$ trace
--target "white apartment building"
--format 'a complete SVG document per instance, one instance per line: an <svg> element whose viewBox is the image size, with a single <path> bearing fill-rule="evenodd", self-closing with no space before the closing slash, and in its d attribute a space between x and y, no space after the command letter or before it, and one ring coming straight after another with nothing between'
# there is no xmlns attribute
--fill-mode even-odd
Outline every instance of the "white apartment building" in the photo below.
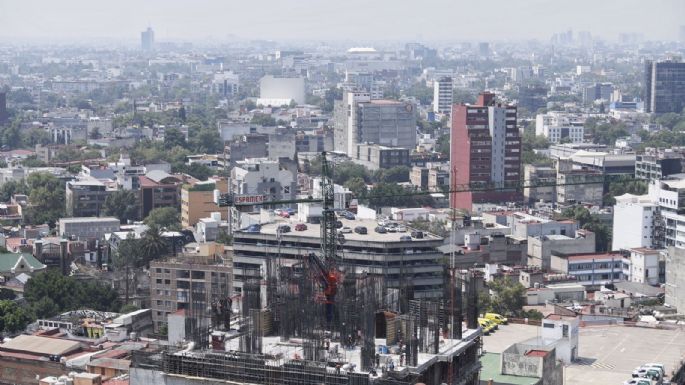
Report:
<svg viewBox="0 0 685 385"><path fill-rule="evenodd" d="M663 225L664 230L663 235L663 246L674 246L677 248L685 248L685 179L673 179L652 181L649 186L649 190L648 194L650 199L659 206L659 210L660 216L664 219L655 225Z"/></svg>
<svg viewBox="0 0 685 385"><path fill-rule="evenodd" d="M580 115L562 112L552 111L544 114L538 114L536 117L536 135L541 135L545 137L552 143L560 143L564 138L568 138L571 143L582 143L584 136L584 120Z"/></svg>
<svg viewBox="0 0 685 385"><path fill-rule="evenodd" d="M638 196L630 194L626 194L615 197L616 201L613 210L613 223L612 250L618 250L636 248L650 248L655 246L654 237L654 218L658 211L658 206L648 195Z"/></svg>
<svg viewBox="0 0 685 385"><path fill-rule="evenodd" d="M235 166L231 171L231 184L232 188L231 192L237 196L245 196L266 195L268 200L288 200L295 199L297 192L297 179L293 172L281 166L279 162L265 158L249 158L242 161L237 161Z"/></svg>
<svg viewBox="0 0 685 385"><path fill-rule="evenodd" d="M450 77L441 77L433 83L434 92L433 105L433 112L440 114L451 114L451 109L453 101L453 79Z"/></svg>
<svg viewBox="0 0 685 385"><path fill-rule="evenodd" d="M630 281L652 285L656 285L660 283L660 254L658 250L647 248L634 248L630 250L630 275L626 278Z"/></svg>

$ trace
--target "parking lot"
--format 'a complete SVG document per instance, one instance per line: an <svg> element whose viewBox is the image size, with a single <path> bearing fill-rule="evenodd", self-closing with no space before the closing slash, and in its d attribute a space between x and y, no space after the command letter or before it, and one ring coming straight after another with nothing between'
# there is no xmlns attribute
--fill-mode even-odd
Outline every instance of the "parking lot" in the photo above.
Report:
<svg viewBox="0 0 685 385"><path fill-rule="evenodd" d="M673 370L681 358L685 356L685 332L681 330L663 330L618 326L596 326L580 328L579 351L580 360L565 368L565 384L621 384L631 377L631 373L636 367L648 362L661 363L665 364L667 376ZM538 336L539 327L513 324L500 326L499 330L484 338L484 351L500 353L512 344Z"/></svg>

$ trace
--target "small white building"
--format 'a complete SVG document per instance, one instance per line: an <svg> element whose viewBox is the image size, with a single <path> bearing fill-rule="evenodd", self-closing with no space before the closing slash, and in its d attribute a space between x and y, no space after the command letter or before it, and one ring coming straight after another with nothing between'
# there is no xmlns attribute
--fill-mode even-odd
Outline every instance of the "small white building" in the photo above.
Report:
<svg viewBox="0 0 685 385"><path fill-rule="evenodd" d="M578 317L572 316L564 316L556 314L551 314L542 319L541 332L541 336L542 340L555 340L554 344L556 348L557 358L563 361L567 366L579 357L578 347L579 343L579 321Z"/></svg>
<svg viewBox="0 0 685 385"><path fill-rule="evenodd" d="M660 262L659 264L660 254L658 250L642 247L644 248L634 248L630 250L630 274L627 280L634 282L652 285L656 285L660 283Z"/></svg>

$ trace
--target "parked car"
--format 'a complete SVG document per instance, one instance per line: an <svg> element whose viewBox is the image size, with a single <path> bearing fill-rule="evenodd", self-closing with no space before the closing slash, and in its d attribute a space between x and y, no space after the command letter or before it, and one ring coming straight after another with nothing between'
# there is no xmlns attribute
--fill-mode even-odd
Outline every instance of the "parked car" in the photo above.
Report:
<svg viewBox="0 0 685 385"><path fill-rule="evenodd" d="M346 226L343 227L338 230L338 232L343 234L352 233L352 229L350 227Z"/></svg>
<svg viewBox="0 0 685 385"><path fill-rule="evenodd" d="M248 226L245 230L245 232L250 232L259 233L261 230L261 225L257 224L255 224Z"/></svg>
<svg viewBox="0 0 685 385"><path fill-rule="evenodd" d="M343 223L339 220L338 219L335 223L335 228L338 229L342 228L343 227Z"/></svg>
<svg viewBox="0 0 685 385"><path fill-rule="evenodd" d="M387 233L387 231L385 227L381 226L378 226L373 230L377 233L383 234Z"/></svg>
<svg viewBox="0 0 685 385"><path fill-rule="evenodd" d="M290 216L290 214L286 211L280 211L280 213L278 215L284 218L289 218Z"/></svg>
<svg viewBox="0 0 685 385"><path fill-rule="evenodd" d="M412 231L411 233L411 237L413 238L422 239L424 238L424 233L421 231Z"/></svg>
<svg viewBox="0 0 685 385"><path fill-rule="evenodd" d="M344 215L345 219L349 220L353 220L355 219L355 215L353 213L346 211L345 210Z"/></svg>
<svg viewBox="0 0 685 385"><path fill-rule="evenodd" d="M398 225L397 228L397 232L406 232L407 230L406 226L402 225Z"/></svg>
<svg viewBox="0 0 685 385"><path fill-rule="evenodd" d="M354 228L354 231L355 233L364 235L368 233L368 231L366 227L364 226L358 226Z"/></svg>
<svg viewBox="0 0 685 385"><path fill-rule="evenodd" d="M400 241L412 241L412 237L407 235L404 235L400 237Z"/></svg>
<svg viewBox="0 0 685 385"><path fill-rule="evenodd" d="M288 225L279 225L277 229L277 232L282 233L287 233L291 231L291 227Z"/></svg>
<svg viewBox="0 0 685 385"><path fill-rule="evenodd" d="M499 325L500 324L505 324L505 326L508 322L508 319L499 314L495 313L485 313L484 318L492 321Z"/></svg>
<svg viewBox="0 0 685 385"><path fill-rule="evenodd" d="M626 381L622 384L627 385L652 385L652 381L648 379L642 378L633 378L633 379Z"/></svg>
<svg viewBox="0 0 685 385"><path fill-rule="evenodd" d="M494 324L487 320L483 318L478 318L478 322L482 329L483 329L483 333L487 335L494 331L495 327Z"/></svg>
<svg viewBox="0 0 685 385"><path fill-rule="evenodd" d="M303 231L307 230L307 225L303 223L300 223L295 225L295 230L298 231Z"/></svg>

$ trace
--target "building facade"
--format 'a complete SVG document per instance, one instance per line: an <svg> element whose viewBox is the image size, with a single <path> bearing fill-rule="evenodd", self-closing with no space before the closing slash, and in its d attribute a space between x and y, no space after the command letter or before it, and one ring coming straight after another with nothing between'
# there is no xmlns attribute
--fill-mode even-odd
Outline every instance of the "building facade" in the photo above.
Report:
<svg viewBox="0 0 685 385"><path fill-rule="evenodd" d="M218 190L223 194L228 193L228 185L226 179L214 180L211 179L205 182L199 182L186 184L181 187L181 223L183 228L195 226L201 218L205 218L210 217L213 212L221 212L221 220L226 220L228 216L227 210L218 206L214 201L214 190Z"/></svg>
<svg viewBox="0 0 685 385"><path fill-rule="evenodd" d="M59 218L59 236L66 238L72 238L84 240L89 239L104 239L105 234L119 231L120 225L120 219L113 217L78 217L74 218Z"/></svg>
<svg viewBox="0 0 685 385"><path fill-rule="evenodd" d="M84 180L70 181L66 183L66 215L72 217L99 217L107 196L111 193L104 184L94 179Z"/></svg>
<svg viewBox="0 0 685 385"><path fill-rule="evenodd" d="M473 203L496 203L521 200L523 195L512 186L517 186L521 175L521 139L516 121L517 113L516 107L496 102L494 93L481 93L475 105L453 105L452 120L450 157L455 176L452 186L487 186L496 188L496 191L477 191L455 192L451 194L451 207L472 210Z"/></svg>
<svg viewBox="0 0 685 385"><path fill-rule="evenodd" d="M645 61L645 86L644 90L645 112L658 113L681 113L685 105L685 62L671 59L664 61Z"/></svg>
<svg viewBox="0 0 685 385"><path fill-rule="evenodd" d="M453 102L453 81L451 77L443 77L433 82L434 91L433 102L433 112L440 114L450 114Z"/></svg>
<svg viewBox="0 0 685 385"><path fill-rule="evenodd" d="M167 324L167 316L180 310L201 312L205 317L205 311L214 302L219 299L228 298L232 293L233 268L231 259L225 256L223 252L223 244L206 244L207 250L202 256L187 255L165 261L157 260L150 263L150 291L152 316L155 330L159 331L160 327ZM195 304L194 310L190 307Z"/></svg>
<svg viewBox="0 0 685 385"><path fill-rule="evenodd" d="M655 226L660 226L655 219L659 218L658 207L648 196L637 196L630 194L615 197L616 203L613 210L612 250L625 250L638 247L654 247L659 245L659 241L655 235Z"/></svg>
<svg viewBox="0 0 685 385"><path fill-rule="evenodd" d="M553 251L551 257L551 269L556 272L561 273L575 277L578 283L585 286L598 287L605 284L619 282L625 280L623 269L623 256L619 253L584 253L578 254L574 253L566 254L559 252Z"/></svg>
<svg viewBox="0 0 685 385"><path fill-rule="evenodd" d="M343 152L354 159L358 144L367 143L390 147L399 147L413 150L417 143L415 106L411 103L391 100L372 100L369 92L347 92L343 94L343 100L335 102L334 115L335 126L334 133L334 151Z"/></svg>
<svg viewBox="0 0 685 385"><path fill-rule="evenodd" d="M584 120L579 114L572 114L561 112L554 111L543 114L536 115L536 135L540 135L545 137L552 143L560 143L563 141L567 141L571 143L582 143L584 139Z"/></svg>

